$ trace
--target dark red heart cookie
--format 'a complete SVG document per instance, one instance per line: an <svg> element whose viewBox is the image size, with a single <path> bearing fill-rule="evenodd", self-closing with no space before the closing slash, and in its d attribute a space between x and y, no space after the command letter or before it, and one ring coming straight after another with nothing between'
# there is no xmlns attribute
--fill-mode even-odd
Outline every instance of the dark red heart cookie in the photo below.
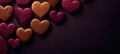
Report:
<svg viewBox="0 0 120 54"><path fill-rule="evenodd" d="M30 4L32 0L16 0L17 5L22 7L26 7L26 6L30 5Z"/></svg>
<svg viewBox="0 0 120 54"><path fill-rule="evenodd" d="M1 35L0 37L0 54L7 54L7 45L3 37Z"/></svg>
<svg viewBox="0 0 120 54"><path fill-rule="evenodd" d="M9 4L12 0L0 0L0 4L3 5Z"/></svg>
<svg viewBox="0 0 120 54"><path fill-rule="evenodd" d="M16 48L18 45L19 47L20 41L19 39L12 39L12 38L8 40L9 45L10 45L14 48Z"/></svg>

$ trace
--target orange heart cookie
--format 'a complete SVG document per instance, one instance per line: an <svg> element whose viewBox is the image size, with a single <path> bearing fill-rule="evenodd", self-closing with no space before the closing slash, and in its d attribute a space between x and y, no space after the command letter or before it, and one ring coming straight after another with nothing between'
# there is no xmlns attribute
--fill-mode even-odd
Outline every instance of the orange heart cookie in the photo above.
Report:
<svg viewBox="0 0 120 54"><path fill-rule="evenodd" d="M11 6L4 6L6 7L0 6L0 19L2 19L2 21L7 21L11 16L13 12L13 7Z"/></svg>
<svg viewBox="0 0 120 54"><path fill-rule="evenodd" d="M40 18L41 19L47 14L50 9L50 4L48 2L44 2L42 3L38 1L36 1L32 3L32 9L36 16Z"/></svg>
<svg viewBox="0 0 120 54"><path fill-rule="evenodd" d="M24 30L24 29L20 27L20 28L17 29L16 33L18 37L22 42L27 42L25 41L29 40L32 35L32 29L28 28Z"/></svg>
<svg viewBox="0 0 120 54"><path fill-rule="evenodd" d="M31 28L39 35L41 35L47 31L50 25L50 22L48 20L44 20L40 22L38 19L33 19L31 22Z"/></svg>
<svg viewBox="0 0 120 54"><path fill-rule="evenodd" d="M51 5L53 8L58 4L58 0L48 0Z"/></svg>

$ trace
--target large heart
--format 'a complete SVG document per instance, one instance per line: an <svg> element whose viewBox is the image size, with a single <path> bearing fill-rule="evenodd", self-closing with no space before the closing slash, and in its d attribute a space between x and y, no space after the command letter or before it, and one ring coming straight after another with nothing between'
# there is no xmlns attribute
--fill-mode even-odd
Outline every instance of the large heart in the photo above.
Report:
<svg viewBox="0 0 120 54"><path fill-rule="evenodd" d="M58 0L48 0L51 5L53 8L58 4Z"/></svg>
<svg viewBox="0 0 120 54"><path fill-rule="evenodd" d="M0 0L0 4L4 5L8 4L13 0Z"/></svg>
<svg viewBox="0 0 120 54"><path fill-rule="evenodd" d="M1 35L0 37L0 54L7 54L7 45L3 37Z"/></svg>
<svg viewBox="0 0 120 54"><path fill-rule="evenodd" d="M50 25L50 22L48 20L44 20L40 22L38 19L33 19L31 22L31 28L39 35L41 35L45 33L48 29Z"/></svg>
<svg viewBox="0 0 120 54"><path fill-rule="evenodd" d="M31 2L33 0L16 0L17 5L20 6L24 7L28 6Z"/></svg>
<svg viewBox="0 0 120 54"><path fill-rule="evenodd" d="M12 23L8 25L5 23L1 23L0 26L0 32L5 38L9 38L7 37L12 34L15 30L16 26L13 24Z"/></svg>
<svg viewBox="0 0 120 54"><path fill-rule="evenodd" d="M50 16L51 18L54 22L58 22L62 20L64 17L64 13L62 11L57 13L57 12L53 10L53 11L50 12Z"/></svg>
<svg viewBox="0 0 120 54"><path fill-rule="evenodd" d="M29 28L24 30L24 29L20 27L20 28L17 29L16 33L18 37L22 42L27 42L25 41L29 40L32 35L32 29Z"/></svg>
<svg viewBox="0 0 120 54"><path fill-rule="evenodd" d="M14 48L15 48L20 45L20 40L18 39L12 39L12 38L8 40L9 45L13 47Z"/></svg>
<svg viewBox="0 0 120 54"><path fill-rule="evenodd" d="M67 11L71 13L72 13L79 9L80 5L80 2L77 0L62 0L62 7Z"/></svg>
<svg viewBox="0 0 120 54"><path fill-rule="evenodd" d="M13 10L12 6L4 6L6 7L0 6L0 19L2 19L2 21L7 21L11 16L13 12Z"/></svg>
<svg viewBox="0 0 120 54"><path fill-rule="evenodd" d="M23 9L19 7L17 8L15 8L14 13L15 16L19 22L23 25L24 25L31 19L33 14L31 8L27 8Z"/></svg>
<svg viewBox="0 0 120 54"><path fill-rule="evenodd" d="M38 1L36 1L32 3L32 8L33 12L37 15L37 17L41 19L47 14L50 9L50 4L48 2L44 2L42 3Z"/></svg>

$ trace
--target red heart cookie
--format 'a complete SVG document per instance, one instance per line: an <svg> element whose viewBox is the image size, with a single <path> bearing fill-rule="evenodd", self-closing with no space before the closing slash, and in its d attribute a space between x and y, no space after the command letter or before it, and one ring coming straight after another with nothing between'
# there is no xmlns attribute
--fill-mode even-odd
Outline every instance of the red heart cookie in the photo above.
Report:
<svg viewBox="0 0 120 54"><path fill-rule="evenodd" d="M20 45L20 40L18 39L9 39L8 41L9 45L10 45L14 48L15 48Z"/></svg>
<svg viewBox="0 0 120 54"><path fill-rule="evenodd" d="M72 13L79 9L80 5L80 2L77 0L62 0L62 7L67 11L71 13Z"/></svg>
<svg viewBox="0 0 120 54"><path fill-rule="evenodd" d="M0 0L0 5L4 5L8 4L13 0Z"/></svg>
<svg viewBox="0 0 120 54"><path fill-rule="evenodd" d="M32 30L29 28L24 30L23 28L18 28L16 32L17 35L19 39L23 42L25 42L31 38L32 34Z"/></svg>
<svg viewBox="0 0 120 54"><path fill-rule="evenodd" d="M48 0L51 5L53 8L58 4L58 0Z"/></svg>
<svg viewBox="0 0 120 54"><path fill-rule="evenodd" d="M31 22L31 28L39 35L41 35L45 33L48 29L50 25L50 22L48 20L44 20L40 22L39 19L33 19Z"/></svg>
<svg viewBox="0 0 120 54"><path fill-rule="evenodd" d="M0 54L7 54L7 45L3 37L1 35L0 37Z"/></svg>
<svg viewBox="0 0 120 54"><path fill-rule="evenodd" d="M5 8L2 6L0 6L0 19L2 19L2 21L7 21L11 16L13 12L13 10L12 6L5 6Z"/></svg>

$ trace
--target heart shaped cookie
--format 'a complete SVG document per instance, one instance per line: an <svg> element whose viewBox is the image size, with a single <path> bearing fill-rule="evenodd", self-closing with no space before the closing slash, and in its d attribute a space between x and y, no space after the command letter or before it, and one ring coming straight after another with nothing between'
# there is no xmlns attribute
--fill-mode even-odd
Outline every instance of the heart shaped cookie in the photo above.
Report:
<svg viewBox="0 0 120 54"><path fill-rule="evenodd" d="M9 4L12 0L0 0L0 4L3 5Z"/></svg>
<svg viewBox="0 0 120 54"><path fill-rule="evenodd" d="M4 6L6 7L0 6L0 19L2 19L2 21L7 21L11 16L13 12L13 10L12 6Z"/></svg>
<svg viewBox="0 0 120 54"><path fill-rule="evenodd" d="M51 19L55 22L57 22L61 21L64 17L64 13L62 12L58 12L57 14L57 12L53 10L50 12L50 15Z"/></svg>
<svg viewBox="0 0 120 54"><path fill-rule="evenodd" d="M24 30L24 29L20 27L20 28L17 29L16 33L19 39L23 42L25 42L31 38L32 34L32 29L29 28Z"/></svg>
<svg viewBox="0 0 120 54"><path fill-rule="evenodd" d="M0 32L5 38L9 38L7 37L12 34L15 30L16 26L13 24L12 23L8 25L5 23L1 23L0 26Z"/></svg>
<svg viewBox="0 0 120 54"><path fill-rule="evenodd" d="M36 1L32 3L32 9L36 16L41 19L47 14L50 9L50 4L48 2L44 2L42 3L38 1Z"/></svg>
<svg viewBox="0 0 120 54"><path fill-rule="evenodd" d="M33 0L16 0L17 5L23 7L24 7L28 6L31 2Z"/></svg>
<svg viewBox="0 0 120 54"><path fill-rule="evenodd" d="M19 7L17 8L15 8L14 13L15 16L19 22L23 25L24 25L31 19L33 14L31 8L27 8L23 9Z"/></svg>
<svg viewBox="0 0 120 54"><path fill-rule="evenodd" d="M31 22L31 28L39 35L41 35L45 33L48 29L50 25L50 22L48 20L44 20L40 22L38 19L33 19Z"/></svg>
<svg viewBox="0 0 120 54"><path fill-rule="evenodd" d="M7 45L3 37L1 35L0 37L0 54L7 54Z"/></svg>
<svg viewBox="0 0 120 54"><path fill-rule="evenodd" d="M67 11L71 13L72 13L79 9L80 5L80 1L76 0L62 0L62 7Z"/></svg>
<svg viewBox="0 0 120 54"><path fill-rule="evenodd" d="M48 0L51 5L53 8L58 4L58 0Z"/></svg>
<svg viewBox="0 0 120 54"><path fill-rule="evenodd" d="M20 40L18 39L12 39L12 38L8 40L9 45L13 47L14 48L15 48L20 45Z"/></svg>

